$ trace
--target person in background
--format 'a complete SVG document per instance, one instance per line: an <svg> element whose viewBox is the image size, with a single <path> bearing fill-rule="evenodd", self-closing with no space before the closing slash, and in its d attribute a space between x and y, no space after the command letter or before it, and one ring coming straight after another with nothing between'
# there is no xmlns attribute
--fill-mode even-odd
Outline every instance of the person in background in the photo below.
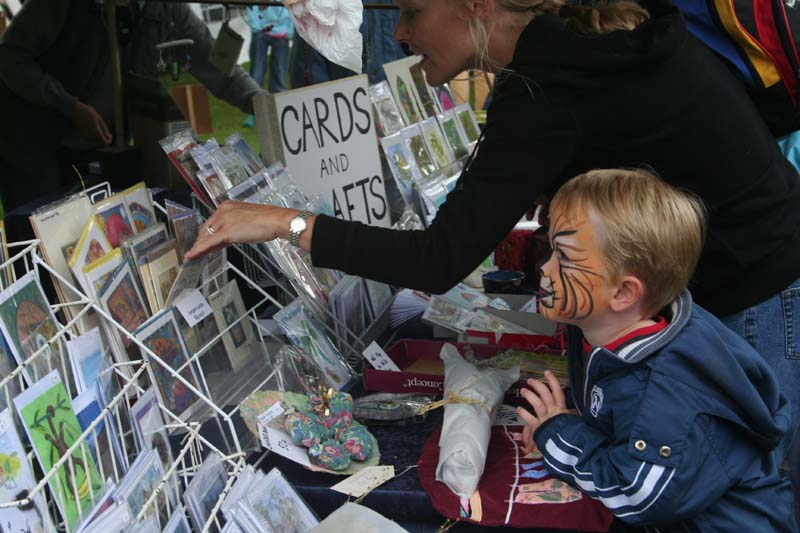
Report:
<svg viewBox="0 0 800 533"><path fill-rule="evenodd" d="M108 33L105 26L104 4L93 0L27 0L0 42L0 115L4 124L0 131L0 192L6 213L76 180L74 175L60 177L58 163L59 151L64 149L83 150L108 145L112 142L113 92ZM120 53L123 73L130 71L157 79L160 56L155 44L177 39L190 38L195 43L188 49L185 60L189 71L215 95L248 113L252 113L252 97L262 89L239 67L228 77L208 62L208 57L214 41L204 23L183 3L149 2L138 0L118 9Z"/></svg>
<svg viewBox="0 0 800 533"><path fill-rule="evenodd" d="M764 359L746 342L694 302L686 287L700 255L704 231L703 203L643 170L603 169L577 176L562 186L550 202L549 238L553 252L542 266L538 301L539 310L547 319L568 324L567 349L570 394L578 413L568 411L563 390L552 372L545 372L545 383L531 378L522 393L536 415L519 406L518 413L527 424L522 434L525 453L538 449L549 472L602 503L623 522L635 526L651 526L659 531L745 531L796 532L790 481L780 477L775 449L791 424L790 405Z"/></svg>
<svg viewBox="0 0 800 533"><path fill-rule="evenodd" d="M284 7L270 6L252 6L247 9L247 20L251 30L250 59L250 74L259 87L263 87L267 66L268 49L270 49L270 71L268 89L269 93L278 93L287 89L287 83L289 51L289 43L294 33L294 27L288 9ZM255 120L253 115L249 114L241 125L249 129L255 126Z"/></svg>
<svg viewBox="0 0 800 533"><path fill-rule="evenodd" d="M666 0L606 1L581 6L553 0L397 0L402 12L394 37L423 58L420 64L432 86L440 85L469 68L480 68L498 75L479 146L430 226L423 231L395 231L290 209L226 202L209 218L187 258L192 258L234 242L252 242L293 237L300 247L310 252L314 265L410 288L442 294L463 279L495 249L541 194L551 197L567 179L592 169L644 165L654 170L667 182L698 195L708 209L708 233L690 289L695 300L746 339L767 362L792 404L793 422L778 449L780 458L787 454L800 418L800 209L800 175L783 156L759 112L725 64L688 32L680 12ZM800 465L800 456L792 452L794 467Z"/></svg>

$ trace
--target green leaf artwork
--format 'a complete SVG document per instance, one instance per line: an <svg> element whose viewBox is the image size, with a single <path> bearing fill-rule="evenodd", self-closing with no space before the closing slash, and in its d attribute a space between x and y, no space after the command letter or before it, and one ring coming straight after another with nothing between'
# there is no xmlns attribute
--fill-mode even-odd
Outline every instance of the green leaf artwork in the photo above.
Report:
<svg viewBox="0 0 800 533"><path fill-rule="evenodd" d="M82 433L67 392L56 371L52 372L14 400L20 413L31 442L44 472L50 471L76 441ZM71 453L72 469L67 462L58 469L57 474L50 479L50 485L60 509L69 527L74 528L80 520L79 508L86 512L90 510L92 505L92 495L98 495L102 489L103 483L87 447L85 455L79 447Z"/></svg>

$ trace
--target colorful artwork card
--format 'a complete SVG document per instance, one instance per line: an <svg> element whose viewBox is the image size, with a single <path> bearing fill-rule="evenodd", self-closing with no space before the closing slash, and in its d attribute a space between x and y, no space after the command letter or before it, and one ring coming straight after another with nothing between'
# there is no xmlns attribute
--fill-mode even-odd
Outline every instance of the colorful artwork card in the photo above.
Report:
<svg viewBox="0 0 800 533"><path fill-rule="evenodd" d="M89 290L87 283L83 274L83 268L88 265L100 259L111 252L112 248L106 236L98 225L95 217L90 217L87 222L81 235L77 243L74 247L69 261L69 265L74 277L85 292Z"/></svg>
<svg viewBox="0 0 800 533"><path fill-rule="evenodd" d="M57 372L53 371L24 391L13 400L43 472L49 472L53 467L75 443L82 432L80 425L73 410L69 396ZM101 494L104 484L90 453L84 453L79 446L71 455L70 460L59 468L49 482L52 493L67 526L71 529L76 527L80 519L79 508L84 514L93 508L92 496Z"/></svg>
<svg viewBox="0 0 800 533"><path fill-rule="evenodd" d="M419 126L415 124L403 130L402 133L403 138L413 156L414 160L422 178L426 178L434 175L438 169L426 146L425 140Z"/></svg>
<svg viewBox="0 0 800 533"><path fill-rule="evenodd" d="M245 496L250 507L255 513L260 525L269 531L294 532L308 531L320 523L306 504L277 468L273 468L261 481L252 485Z"/></svg>
<svg viewBox="0 0 800 533"><path fill-rule="evenodd" d="M173 459L169 443L168 434L165 428L165 423L158 402L155 389L150 388L141 395L131 409L131 414L135 436L141 450L155 450L165 472L171 467Z"/></svg>
<svg viewBox="0 0 800 533"><path fill-rule="evenodd" d="M152 226L157 222L154 206L145 182L140 182L123 191L124 198L133 222L133 228L134 233L139 233Z"/></svg>
<svg viewBox="0 0 800 533"><path fill-rule="evenodd" d="M37 484L25 450L15 428L15 423L9 409L5 408L0 413L0 503L5 503L22 500L27 497ZM10 532L55 533L56 529L51 522L42 490L33 497L32 503L27 506L16 506L0 508L0 530Z"/></svg>
<svg viewBox="0 0 800 533"><path fill-rule="evenodd" d="M129 264L123 262L114 273L111 280L99 296L101 306L110 314L112 318L122 326L126 332L133 332L143 323L147 320L148 314ZM131 343L129 336L125 333L117 331L125 347L129 347Z"/></svg>
<svg viewBox="0 0 800 533"><path fill-rule="evenodd" d="M212 511L224 489L228 479L228 473L223 462L217 454L211 452L199 468L187 487L184 498L188 505L191 518L196 530L202 531L204 525L211 515Z"/></svg>
<svg viewBox="0 0 800 533"><path fill-rule="evenodd" d="M431 88L428 84L424 72L419 63L409 66L409 71L414 82L421 106L424 111L427 119L428 118L434 117L438 111L438 107L434 101Z"/></svg>
<svg viewBox="0 0 800 533"><path fill-rule="evenodd" d="M0 294L0 326L7 342L18 364L27 366L25 377L30 386L55 369L61 370L64 355L61 338L54 339L59 330L59 326L42 290L33 270L23 276ZM62 381L69 376L61 376Z"/></svg>
<svg viewBox="0 0 800 533"><path fill-rule="evenodd" d="M480 134L480 129L473 110L468 104L463 104L456 107L453 113L458 117L460 125L468 143L472 143L478 141Z"/></svg>
<svg viewBox="0 0 800 533"><path fill-rule="evenodd" d="M386 77L398 106L404 118L406 125L411 125L428 118L416 86L414 79L411 74L410 68L421 61L421 56L411 56L383 64Z"/></svg>
<svg viewBox="0 0 800 533"><path fill-rule="evenodd" d="M414 160L414 156L411 152L408 146L404 141L402 133L382 138L381 143L386 159L389 165L398 188L403 198L407 205L412 205L413 191L413 183L422 177L420 172Z"/></svg>
<svg viewBox="0 0 800 533"><path fill-rule="evenodd" d="M190 355L176 320L173 309L170 308L155 316L136 331L136 338L163 361L164 365L154 360L151 367L163 405L181 419L186 420L191 414L193 406L198 399L197 395L187 387L186 382L199 389L192 364L183 366L189 359ZM186 383L175 377L173 370L183 367L179 375ZM145 358L150 359L149 354L144 353Z"/></svg>
<svg viewBox="0 0 800 533"><path fill-rule="evenodd" d="M101 230L105 235L112 248L119 247L123 241L134 233L133 228L132 219L125 201L125 197L121 192L110 197L95 204L94 211L96 218Z"/></svg>
<svg viewBox="0 0 800 533"><path fill-rule="evenodd" d="M256 337L252 324L246 314L246 310L236 280L233 279L209 298L209 303L214 311L214 316L219 332L229 328L222 338L234 369L241 368L248 360Z"/></svg>
<svg viewBox="0 0 800 533"><path fill-rule="evenodd" d="M438 122L436 118L431 118L420 123L420 127L428 149L436 164L442 169L456 160L453 153L444 137Z"/></svg>
<svg viewBox="0 0 800 533"><path fill-rule="evenodd" d="M100 469L100 479L111 477L117 479L125 470L124 454L113 422L113 418L109 415L98 423L86 439L87 445L96 464ZM87 430L95 420L100 417L105 406L103 402L97 386L93 386L81 393L72 400L72 406L78 420L82 432Z"/></svg>
<svg viewBox="0 0 800 533"><path fill-rule="evenodd" d="M458 119L459 118L451 112L442 113L437 116L440 125L444 133L446 139L455 157L458 159L465 157L469 154Z"/></svg>
<svg viewBox="0 0 800 533"><path fill-rule="evenodd" d="M370 86L370 96L374 107L376 124L380 138L397 133L405 127L402 117L393 96L388 82L384 81Z"/></svg>

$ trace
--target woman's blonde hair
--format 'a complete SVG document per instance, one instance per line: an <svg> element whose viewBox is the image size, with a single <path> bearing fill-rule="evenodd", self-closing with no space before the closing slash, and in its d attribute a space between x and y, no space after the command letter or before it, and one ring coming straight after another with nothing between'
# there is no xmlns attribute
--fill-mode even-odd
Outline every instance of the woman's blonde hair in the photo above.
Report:
<svg viewBox="0 0 800 533"><path fill-rule="evenodd" d="M560 16L577 32L588 35L599 35L618 30L631 30L650 18L649 12L634 0L600 0L590 6L576 5L567 5L564 0L495 0L496 14L491 24L487 25L482 22L469 11L464 0L448 0L454 5L465 12L473 41L478 51L476 67L484 71L497 72L504 70L504 66L500 65L490 57L488 50L489 36L498 23L507 27L525 27L534 17L546 14Z"/></svg>
<svg viewBox="0 0 800 533"><path fill-rule="evenodd" d="M636 276L644 283L643 307L649 313L655 313L675 299L688 284L700 255L705 235L705 208L697 197L674 187L645 170L605 169L591 171L571 179L558 190L550 204L551 211L568 212L577 207L583 208L603 226L598 228L599 244L606 257L606 267L615 279L626 272Z"/></svg>

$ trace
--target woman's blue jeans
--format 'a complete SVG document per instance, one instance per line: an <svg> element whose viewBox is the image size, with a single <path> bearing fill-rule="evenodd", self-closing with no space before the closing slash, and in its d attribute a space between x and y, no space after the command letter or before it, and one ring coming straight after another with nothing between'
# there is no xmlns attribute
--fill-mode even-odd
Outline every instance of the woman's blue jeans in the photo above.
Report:
<svg viewBox="0 0 800 533"><path fill-rule="evenodd" d="M740 335L762 355L776 375L783 392L790 401L792 410L792 428L777 450L779 458L785 457L788 461L790 472L796 495L800 492L800 439L798 433L800 422L800 278L785 290L762 303L721 319L724 324Z"/></svg>

